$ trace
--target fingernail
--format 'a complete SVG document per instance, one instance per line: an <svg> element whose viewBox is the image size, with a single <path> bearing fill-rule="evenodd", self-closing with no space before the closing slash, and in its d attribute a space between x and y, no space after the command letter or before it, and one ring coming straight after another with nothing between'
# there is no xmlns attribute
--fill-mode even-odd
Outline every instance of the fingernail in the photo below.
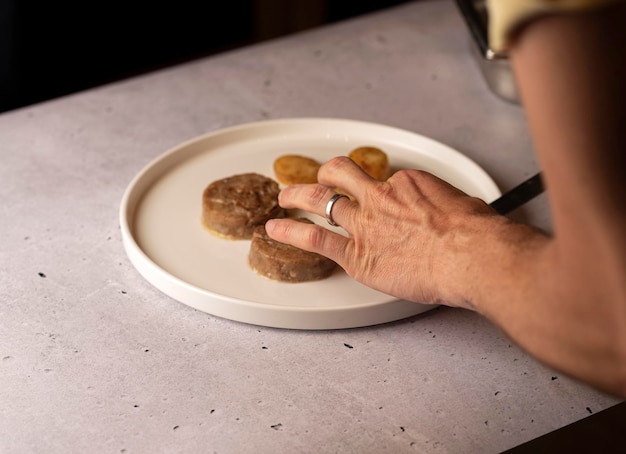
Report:
<svg viewBox="0 0 626 454"><path fill-rule="evenodd" d="M275 220L273 219L269 219L271 220L266 221L265 226L266 232L270 233L274 230L275 226Z"/></svg>

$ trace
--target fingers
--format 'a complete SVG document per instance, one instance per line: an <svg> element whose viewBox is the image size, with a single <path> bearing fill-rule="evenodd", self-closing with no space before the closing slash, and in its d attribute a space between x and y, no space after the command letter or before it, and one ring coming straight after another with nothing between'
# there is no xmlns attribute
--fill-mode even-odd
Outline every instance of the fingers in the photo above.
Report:
<svg viewBox="0 0 626 454"><path fill-rule="evenodd" d="M322 217L326 217L326 211L330 202L332 197L337 194L334 189L321 185L316 184L312 185L292 185L282 190L279 196L279 205L286 209L297 208L318 215ZM331 211L332 220L337 224L348 230L352 220L356 215L357 205L347 197L342 197L332 202Z"/></svg>
<svg viewBox="0 0 626 454"><path fill-rule="evenodd" d="M266 222L265 227L268 234L274 240L292 245L308 251L317 253L325 256L337 262L341 267L346 256L346 251L349 246L349 240L345 237L315 224L302 223L292 219L271 219Z"/></svg>
<svg viewBox="0 0 626 454"><path fill-rule="evenodd" d="M358 205L346 197L338 198L329 208L329 202L338 189L343 193L353 196L357 201L363 197L368 185L377 184L374 180L364 172L350 159L345 157L340 157L331 160L322 166L318 175L319 184L307 185L291 185L281 191L279 198L279 204L285 208L297 208L328 218L326 209L331 208L331 216L333 221L348 231L350 231L358 212Z"/></svg>
<svg viewBox="0 0 626 454"><path fill-rule="evenodd" d="M342 191L354 197L357 201L361 199L368 186L374 185L376 181L366 173L351 159L347 157L341 156L332 159L321 166L318 172L318 183L329 187L338 188Z"/></svg>

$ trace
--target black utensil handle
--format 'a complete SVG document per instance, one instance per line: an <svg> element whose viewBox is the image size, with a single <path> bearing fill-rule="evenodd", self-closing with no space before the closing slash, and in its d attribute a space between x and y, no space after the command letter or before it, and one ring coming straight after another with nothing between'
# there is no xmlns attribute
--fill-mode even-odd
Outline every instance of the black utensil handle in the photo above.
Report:
<svg viewBox="0 0 626 454"><path fill-rule="evenodd" d="M496 210L500 214L505 215L526 203L541 193L545 191L541 172L539 172L503 195L491 203L490 206Z"/></svg>

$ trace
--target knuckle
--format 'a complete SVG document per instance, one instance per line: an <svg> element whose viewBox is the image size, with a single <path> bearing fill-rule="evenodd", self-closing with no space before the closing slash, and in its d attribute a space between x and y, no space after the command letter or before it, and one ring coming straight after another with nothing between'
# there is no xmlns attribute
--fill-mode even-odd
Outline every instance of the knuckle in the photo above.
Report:
<svg viewBox="0 0 626 454"><path fill-rule="evenodd" d="M333 168L341 167L347 163L351 162L350 158L346 156L338 156L331 158L327 163L328 168L334 169Z"/></svg>
<svg viewBox="0 0 626 454"><path fill-rule="evenodd" d="M371 189L375 198L379 199L386 200L394 193L394 187L388 182L381 182L373 185Z"/></svg>
<svg viewBox="0 0 626 454"><path fill-rule="evenodd" d="M394 173L394 174L391 178L395 183L405 184L409 183L413 185L421 183L428 177L429 173L425 171L416 169L401 169Z"/></svg>
<svg viewBox="0 0 626 454"><path fill-rule="evenodd" d="M322 165L318 173L318 176L322 176L331 175L335 174L348 163L352 161L346 156L337 156L332 158Z"/></svg>
<svg viewBox="0 0 626 454"><path fill-rule="evenodd" d="M313 185L308 197L309 199L309 206L314 207L327 202L328 194L328 190L325 186L319 185Z"/></svg>
<svg viewBox="0 0 626 454"><path fill-rule="evenodd" d="M310 246L312 250L317 251L322 250L324 247L326 233L326 229L318 225L314 224L315 225L311 225L307 233L306 241Z"/></svg>
<svg viewBox="0 0 626 454"><path fill-rule="evenodd" d="M333 260L343 267L345 265L346 253L346 248L348 244L342 236L338 235L319 225L314 224L309 226L306 235L307 250L320 254Z"/></svg>

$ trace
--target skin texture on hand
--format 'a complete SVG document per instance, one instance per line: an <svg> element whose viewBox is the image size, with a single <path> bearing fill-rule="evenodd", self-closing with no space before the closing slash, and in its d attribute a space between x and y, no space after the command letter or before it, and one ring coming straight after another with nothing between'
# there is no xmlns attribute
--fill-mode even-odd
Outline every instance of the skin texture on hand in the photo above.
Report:
<svg viewBox="0 0 626 454"><path fill-rule="evenodd" d="M279 203L286 208L300 208L324 217L326 204L337 188L351 195L354 201L344 198L338 200L333 207L333 219L347 231L348 237L319 226L301 226L288 220L273 221L266 225L269 234L274 238L329 257L335 261L352 277L373 288L404 299L425 303L442 304L469 308L473 306L472 293L467 291L467 283L480 281L478 263L473 257L482 252L485 257L497 253L499 247L545 240L539 232L524 226L516 225L500 216L481 200L471 197L431 174L416 170L401 170L384 182L377 181L366 174L350 158L338 157L322 165L318 175L319 185L292 185L280 192Z"/></svg>
<svg viewBox="0 0 626 454"><path fill-rule="evenodd" d="M514 223L432 175L414 170L399 171L385 182L375 182L346 158L335 158L319 168L318 184L290 186L281 192L279 202L284 208L299 208L324 216L326 204L337 187L354 197L354 202L341 197L333 207L333 218L349 233L346 237L319 226L298 225L290 220L269 220L266 231L272 238L330 257L356 279L369 286L404 299L463 307L479 312L501 327L511 338L545 364L611 393L626 397L626 180L623 176L626 163L626 2L589 13L547 16L532 21L520 30L509 51L548 194L555 231L551 238L530 227Z"/></svg>

